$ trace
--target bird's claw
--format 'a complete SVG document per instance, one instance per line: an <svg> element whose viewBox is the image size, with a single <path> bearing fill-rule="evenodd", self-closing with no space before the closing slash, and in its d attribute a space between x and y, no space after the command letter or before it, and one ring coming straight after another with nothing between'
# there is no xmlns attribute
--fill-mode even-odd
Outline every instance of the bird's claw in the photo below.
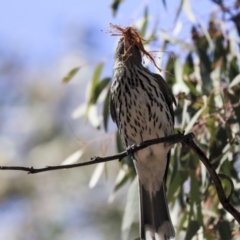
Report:
<svg viewBox="0 0 240 240"><path fill-rule="evenodd" d="M134 144L130 146L127 146L126 151L127 155L131 157L134 155L134 151L133 150L135 146Z"/></svg>

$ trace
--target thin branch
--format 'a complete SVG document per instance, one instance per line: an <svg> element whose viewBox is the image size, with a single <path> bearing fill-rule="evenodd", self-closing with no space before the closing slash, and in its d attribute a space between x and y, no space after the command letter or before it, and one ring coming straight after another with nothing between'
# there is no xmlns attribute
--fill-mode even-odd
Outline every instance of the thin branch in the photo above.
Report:
<svg viewBox="0 0 240 240"><path fill-rule="evenodd" d="M232 206L230 202L233 191L233 183L230 177L223 174L218 175L208 159L202 151L195 143L193 140L195 134L191 133L185 135L181 133L178 133L173 135L162 138L153 139L151 140L145 141L140 144L131 146L125 151L121 153L114 155L106 157L93 157L90 161L74 164L55 166L47 166L43 168L39 168L16 166L0 166L0 170L14 170L25 171L31 174L42 172L65 169L80 167L94 164L116 160L120 160L125 157L134 153L151 145L160 143L164 143L175 144L180 142L184 145L187 145L191 150L197 154L200 159L207 169L215 185L219 199L221 203L225 210L229 212L240 225L240 213ZM231 185L231 190L229 195L227 198L225 193L219 177L227 179Z"/></svg>
<svg viewBox="0 0 240 240"><path fill-rule="evenodd" d="M208 159L202 151L196 144L193 140L192 138L187 139L186 137L186 142L184 138L184 144L186 144L191 150L197 154L199 158L205 166L207 169L215 185L219 199L224 209L230 213L239 224L240 224L240 213L234 208L230 202L230 198L232 195L233 190L232 188L229 195L227 198L222 185L218 175ZM230 178L223 174L220 174L220 177L223 178L223 175L231 184L231 186L234 186L232 181L231 178Z"/></svg>
<svg viewBox="0 0 240 240"><path fill-rule="evenodd" d="M105 157L92 157L90 161L83 162L75 164L71 164L55 166L47 166L43 168L24 167L20 166L0 166L0 170L12 170L25 171L29 173L27 174L34 174L42 172L57 170L63 169L67 169L80 167L94 164L111 161L116 160L120 160L127 156L147 147L155 144L168 142L170 144L174 144L180 142L182 142L184 138L194 137L194 135L190 133L191 134L184 135L180 133L178 133L173 135L161 138L154 139L142 142L142 143L137 145L133 145L130 147L125 151L118 154L113 155Z"/></svg>

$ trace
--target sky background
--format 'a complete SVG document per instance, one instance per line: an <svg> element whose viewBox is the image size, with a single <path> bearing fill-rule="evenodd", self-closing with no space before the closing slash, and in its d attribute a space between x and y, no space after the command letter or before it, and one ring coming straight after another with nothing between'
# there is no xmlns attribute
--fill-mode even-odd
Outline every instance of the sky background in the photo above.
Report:
<svg viewBox="0 0 240 240"><path fill-rule="evenodd" d="M87 43L91 42L98 46L97 60L112 54L114 47L113 43L117 39L105 33L109 28L109 23L114 23L123 26L130 25L140 19L146 5L151 2L149 12L156 17L163 29L173 31L175 24L173 16L175 16L179 3L173 0L167 1L167 9L165 9L160 0L144 1L125 1L121 4L116 17L114 19L110 6L113 1L107 0L97 1L93 0L83 1L71 0L67 1L61 0L53 0L50 2L46 0L38 1L25 0L19 1L10 0L6 1L1 0L0 17L1 21L0 30L1 47L14 51L18 51L25 60L33 64L48 64L58 58L72 47L77 45L81 40ZM203 15L208 16L207 12L213 9L208 7L213 5L208 1L194 1L192 8L196 15L203 18L197 20L206 21ZM183 32L182 36L185 37L191 26L188 22L181 31ZM181 25L186 23L186 16L183 12L180 19Z"/></svg>

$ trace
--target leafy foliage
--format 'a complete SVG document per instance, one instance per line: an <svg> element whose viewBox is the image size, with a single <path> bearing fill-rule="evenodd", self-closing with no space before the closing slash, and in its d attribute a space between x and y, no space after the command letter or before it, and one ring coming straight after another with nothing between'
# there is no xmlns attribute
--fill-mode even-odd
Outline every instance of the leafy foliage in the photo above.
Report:
<svg viewBox="0 0 240 240"><path fill-rule="evenodd" d="M118 9L120 5L123 1L124 0L114 0L112 4L111 5L112 10L114 17L117 13Z"/></svg>
<svg viewBox="0 0 240 240"><path fill-rule="evenodd" d="M238 43L240 35L239 12L235 15L232 13L234 9L224 5L224 1L214 1L219 8L220 14L209 16L207 30L199 25L193 25L190 33L192 42L190 44L170 35L159 34L159 29L153 29L151 37L163 43L164 49L172 49L185 48L184 54L173 59L170 57L165 61L166 81L172 88L178 103L175 110L176 130L194 132L198 144L210 159L217 172L226 174L236 183L231 203L240 208L239 162L240 112L240 87L239 48ZM231 216L227 215L220 204L208 173L197 157L185 147L175 146L172 151L168 181L168 202L177 213L178 219L174 221L178 236L185 236L184 240L189 240L201 234L204 239L233 239L237 234L237 225ZM103 64L99 64L96 69L95 74L91 82L91 88L87 105L97 104L97 100L102 91L109 87L111 76L100 81L99 79ZM125 173L121 180L115 185L114 192L122 187L127 181L131 181L131 193L135 182L134 178L135 174L132 162L129 158L121 161L121 170L124 169ZM129 191L127 204L122 227L124 237L128 235L133 218L126 217L129 213L133 214L131 209L135 203L135 199ZM146 6L143 16L142 25L137 27L144 40L148 38L147 33L151 30L148 23L150 11ZM103 124L106 131L109 116L108 105L108 93L103 103ZM176 20L184 7L191 18L192 14L189 9L189 1L182 0L179 4ZM228 13L235 29L228 27L226 19L220 17ZM115 15L118 10L121 1L113 1L112 8ZM116 139L117 150L122 152L123 148L118 133ZM229 185L223 180L227 195L229 192ZM239 35L234 38L229 31L236 31ZM240 4L236 2L235 6L238 10Z"/></svg>
<svg viewBox="0 0 240 240"><path fill-rule="evenodd" d="M77 74L80 69L80 67L76 67L72 69L68 72L68 73L62 80L63 83L67 83Z"/></svg>

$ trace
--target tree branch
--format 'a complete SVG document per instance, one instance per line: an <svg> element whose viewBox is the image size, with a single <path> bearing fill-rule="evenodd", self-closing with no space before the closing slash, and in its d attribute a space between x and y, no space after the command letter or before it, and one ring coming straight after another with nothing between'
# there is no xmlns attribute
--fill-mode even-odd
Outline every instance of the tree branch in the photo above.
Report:
<svg viewBox="0 0 240 240"><path fill-rule="evenodd" d="M227 176L223 174L218 175L208 159L202 151L196 144L193 140L192 138L185 138L183 143L187 145L191 150L197 154L199 158L205 166L207 169L215 185L217 191L218 197L224 209L230 213L239 224L240 224L240 213L234 208L230 202L230 199L232 195L233 191L233 190L232 188L228 197L227 198L222 185L219 176L228 180L231 184L231 187L233 188L233 183L230 177Z"/></svg>
<svg viewBox="0 0 240 240"><path fill-rule="evenodd" d="M209 160L202 151L195 143L193 140L195 134L191 133L185 135L181 133L178 133L173 135L161 138L154 139L142 142L141 144L131 146L124 152L106 157L93 157L90 161L74 164L55 166L47 166L43 168L39 168L16 166L0 166L0 170L14 170L25 171L29 174L34 174L42 172L80 167L94 164L116 160L120 160L125 157L134 153L151 145L160 143L164 143L175 144L180 142L184 145L187 145L191 150L197 154L200 159L207 169L215 185L219 199L223 207L227 211L234 217L236 221L240 224L240 213L232 206L230 202L233 191L233 183L230 177L223 174L217 174L215 170L212 166ZM227 179L231 185L231 190L229 195L227 198L225 193L220 180L219 177Z"/></svg>
<svg viewBox="0 0 240 240"><path fill-rule="evenodd" d="M85 166L99 163L111 161L116 160L120 160L125 157L136 152L149 146L152 145L160 143L164 143L168 142L170 144L174 144L180 142L182 142L184 138L194 137L195 136L191 133L186 135L179 133L173 135L161 138L154 139L145 141L140 144L136 145L135 144L131 146L125 151L118 154L113 155L105 157L92 157L90 161L83 162L75 164L71 164L55 166L47 166L43 168L24 167L20 166L0 166L0 170L12 170L25 171L29 173L27 174L34 174L42 172L57 170L63 169L67 169Z"/></svg>

